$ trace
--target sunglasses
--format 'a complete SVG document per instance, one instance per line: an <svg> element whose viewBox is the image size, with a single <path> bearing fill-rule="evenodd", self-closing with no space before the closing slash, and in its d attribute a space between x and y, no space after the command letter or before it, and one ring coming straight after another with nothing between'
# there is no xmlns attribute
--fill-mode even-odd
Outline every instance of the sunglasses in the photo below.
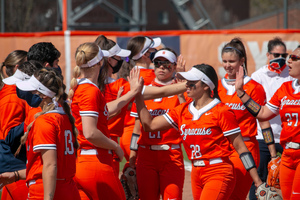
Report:
<svg viewBox="0 0 300 200"><path fill-rule="evenodd" d="M154 64L155 68L160 68L158 67L163 66L164 69L168 69L170 72L171 68L171 67L173 63L171 63L168 61L154 61Z"/></svg>
<svg viewBox="0 0 300 200"><path fill-rule="evenodd" d="M144 54L149 50L149 48L153 46L154 42L152 38L145 36L145 38L147 38L152 41L150 43L141 53Z"/></svg>
<svg viewBox="0 0 300 200"><path fill-rule="evenodd" d="M196 84L200 81L187 81L186 86L190 88L194 87L195 89Z"/></svg>
<svg viewBox="0 0 300 200"><path fill-rule="evenodd" d="M288 55L288 53L281 53L283 54L279 53L275 53L269 52L271 54L276 58L277 58L281 56L281 57L286 58Z"/></svg>
<svg viewBox="0 0 300 200"><path fill-rule="evenodd" d="M293 60L291 61L296 61L300 60L300 57L295 55L289 55L289 59Z"/></svg>

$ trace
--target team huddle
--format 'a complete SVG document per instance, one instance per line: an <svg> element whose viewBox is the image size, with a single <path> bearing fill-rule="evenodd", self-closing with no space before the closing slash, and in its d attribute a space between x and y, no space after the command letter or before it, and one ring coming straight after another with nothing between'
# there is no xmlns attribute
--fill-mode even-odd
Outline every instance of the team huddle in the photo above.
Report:
<svg viewBox="0 0 300 200"><path fill-rule="evenodd" d="M247 75L247 57L245 48L240 38L234 38L223 46L221 53L222 64L226 73L220 80L215 70L210 64L198 64L188 68L182 55L178 55L169 47L159 48L162 39L143 36L135 36L128 41L126 49L122 49L118 44L100 34L94 42L83 43L77 47L75 55L76 65L70 85L70 90L66 91L61 69L58 64L61 54L52 43L43 42L32 45L28 51L16 50L10 53L1 65L0 90L0 190L2 187L2 200L47 199L60 199L160 200L181 200L185 176L182 145L192 165L191 186L194 199L207 200L242 200L247 198L263 200L300 199L300 127L298 122L300 91L300 45L289 56L283 41L277 37L269 41L267 54L268 64L262 67L250 76ZM119 164L125 156L126 162L122 170Z"/></svg>

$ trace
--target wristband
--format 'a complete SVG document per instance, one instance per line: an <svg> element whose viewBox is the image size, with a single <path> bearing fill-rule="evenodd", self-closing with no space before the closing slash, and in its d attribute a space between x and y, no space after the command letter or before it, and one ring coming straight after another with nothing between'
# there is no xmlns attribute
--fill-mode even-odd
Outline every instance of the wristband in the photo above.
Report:
<svg viewBox="0 0 300 200"><path fill-rule="evenodd" d="M139 138L140 135L133 133L132 134L130 145L130 150L134 150L137 151L138 150L138 146L137 142Z"/></svg>
<svg viewBox="0 0 300 200"><path fill-rule="evenodd" d="M247 93L244 91L243 90L243 94L240 96L238 96L240 99Z"/></svg>
<svg viewBox="0 0 300 200"><path fill-rule="evenodd" d="M250 97L244 104L247 110L255 117L257 116L261 108L261 107L262 106L257 103Z"/></svg>
<svg viewBox="0 0 300 200"><path fill-rule="evenodd" d="M16 170L15 172L14 170L15 181L14 182L18 181L17 180Z"/></svg>
<svg viewBox="0 0 300 200"><path fill-rule="evenodd" d="M262 133L264 138L264 140L267 145L274 144L274 136L272 130L271 126L270 128L269 126L268 128L262 129Z"/></svg>
<svg viewBox="0 0 300 200"><path fill-rule="evenodd" d="M21 180L20 179L20 176L18 171L16 171L17 175L17 181Z"/></svg>
<svg viewBox="0 0 300 200"><path fill-rule="evenodd" d="M256 167L253 157L251 153L252 152L245 152L240 154L240 158L246 170L249 171L251 169Z"/></svg>

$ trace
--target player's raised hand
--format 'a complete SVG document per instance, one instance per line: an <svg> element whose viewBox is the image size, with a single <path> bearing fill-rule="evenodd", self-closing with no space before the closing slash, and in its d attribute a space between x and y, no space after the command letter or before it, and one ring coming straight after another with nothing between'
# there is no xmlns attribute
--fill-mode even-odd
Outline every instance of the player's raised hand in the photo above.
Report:
<svg viewBox="0 0 300 200"><path fill-rule="evenodd" d="M133 91L137 93L141 92L143 87L144 83L143 77L140 77L140 70L138 68L134 68L130 71L130 75L131 76L127 77L128 81L130 84L131 91Z"/></svg>
<svg viewBox="0 0 300 200"><path fill-rule="evenodd" d="M244 70L243 66L240 66L238 71L236 73L236 77L235 86L237 94L239 92L243 93L244 91L243 87L244 85L244 81L243 83L244 77Z"/></svg>
<svg viewBox="0 0 300 200"><path fill-rule="evenodd" d="M183 57L182 55L179 55L177 59L176 72L185 72L185 69L186 61Z"/></svg>

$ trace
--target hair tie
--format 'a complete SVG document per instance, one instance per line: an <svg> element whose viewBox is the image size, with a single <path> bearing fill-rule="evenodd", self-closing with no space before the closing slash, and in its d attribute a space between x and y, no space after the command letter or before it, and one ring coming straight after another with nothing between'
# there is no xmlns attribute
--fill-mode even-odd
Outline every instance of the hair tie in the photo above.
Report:
<svg viewBox="0 0 300 200"><path fill-rule="evenodd" d="M241 51L234 47L232 47L228 46L230 47L225 47L225 49L233 49L239 53L239 54L243 56L243 53Z"/></svg>
<svg viewBox="0 0 300 200"><path fill-rule="evenodd" d="M125 60L128 64L130 60L129 57L126 57Z"/></svg>
<svg viewBox="0 0 300 200"><path fill-rule="evenodd" d="M53 97L52 100L53 105L54 104L56 110L59 106L59 104L56 100L56 97Z"/></svg>

